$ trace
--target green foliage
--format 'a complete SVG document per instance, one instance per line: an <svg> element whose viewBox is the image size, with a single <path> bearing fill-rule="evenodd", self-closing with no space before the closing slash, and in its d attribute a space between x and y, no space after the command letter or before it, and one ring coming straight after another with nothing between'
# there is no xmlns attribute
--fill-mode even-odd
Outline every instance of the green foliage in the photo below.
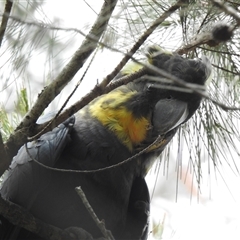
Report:
<svg viewBox="0 0 240 240"><path fill-rule="evenodd" d="M27 95L27 91L25 87L18 92L18 100L13 111L13 114L9 114L3 106L0 106L0 127L2 136L4 141L6 141L15 128L19 123L22 117L23 116L28 112L29 108L29 99Z"/></svg>
<svg viewBox="0 0 240 240"><path fill-rule="evenodd" d="M24 116L29 110L29 102L28 104L29 99L27 95L27 90L28 89L24 88L23 89L22 88L18 94L18 100L16 106L16 112L17 112L22 116Z"/></svg>
<svg viewBox="0 0 240 240"><path fill-rule="evenodd" d="M5 108L0 107L0 126L1 132L3 139L3 141L6 141L10 135L13 131L14 129L13 125L9 119L7 112L3 109Z"/></svg>

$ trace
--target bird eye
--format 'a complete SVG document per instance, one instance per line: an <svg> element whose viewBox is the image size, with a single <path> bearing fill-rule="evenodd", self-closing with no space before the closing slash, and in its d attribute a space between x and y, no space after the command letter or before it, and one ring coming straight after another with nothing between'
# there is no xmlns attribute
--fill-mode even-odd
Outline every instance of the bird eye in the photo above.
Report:
<svg viewBox="0 0 240 240"><path fill-rule="evenodd" d="M166 98L170 100L171 98L172 100L172 96L170 95Z"/></svg>

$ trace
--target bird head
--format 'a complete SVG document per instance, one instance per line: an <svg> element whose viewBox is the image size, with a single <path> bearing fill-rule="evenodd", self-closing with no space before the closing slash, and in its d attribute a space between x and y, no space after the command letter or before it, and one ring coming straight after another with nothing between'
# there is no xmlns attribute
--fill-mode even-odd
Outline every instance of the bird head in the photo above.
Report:
<svg viewBox="0 0 240 240"><path fill-rule="evenodd" d="M111 92L96 99L90 106L90 113L96 118L114 134L119 138L119 139L130 151L135 152L143 149L159 135L165 140L150 150L153 151L161 152L166 145L171 139L179 126L190 118L199 107L201 100L201 95L194 91L194 88L204 89L204 84L209 77L211 72L211 65L209 61L205 56L200 59L187 59L177 54L164 51L159 47L150 47L147 54L149 65L164 73L162 75L151 68L147 70L147 75L125 85L119 87ZM184 83L185 85L179 84L176 79Z"/></svg>

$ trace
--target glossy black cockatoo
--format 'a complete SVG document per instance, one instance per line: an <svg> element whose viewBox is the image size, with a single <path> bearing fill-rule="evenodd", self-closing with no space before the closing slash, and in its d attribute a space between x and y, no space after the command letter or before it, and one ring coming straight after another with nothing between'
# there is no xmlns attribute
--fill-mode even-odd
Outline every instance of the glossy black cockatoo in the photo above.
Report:
<svg viewBox="0 0 240 240"><path fill-rule="evenodd" d="M180 125L186 122L200 106L201 97L193 92L176 91L176 83L169 81L150 70L148 75L135 80L95 99L84 108L51 131L43 135L37 140L29 143L21 148L13 160L1 188L1 196L25 208L37 218L47 223L63 229L71 227L80 227L91 233L94 238L102 237L101 233L82 203L74 188L80 185L89 202L99 219L103 219L107 229L111 231L115 239L147 239L147 232L149 209L149 195L147 186L144 178L152 164L172 138ZM207 58L197 59L186 59L177 54L167 53L157 48L149 48L149 64L189 83L199 84L203 86L211 71L211 64ZM37 237L26 231L12 225L2 218L1 239L38 239ZM87 173L54 171L37 164L33 159L51 168L78 170L97 170L118 164L129 158L125 163L104 170Z"/></svg>

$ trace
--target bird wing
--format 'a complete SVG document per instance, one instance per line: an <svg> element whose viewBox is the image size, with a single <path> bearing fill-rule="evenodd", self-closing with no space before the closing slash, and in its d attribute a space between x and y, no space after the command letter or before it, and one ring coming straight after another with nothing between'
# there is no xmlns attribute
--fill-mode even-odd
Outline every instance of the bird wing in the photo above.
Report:
<svg viewBox="0 0 240 240"><path fill-rule="evenodd" d="M51 174L51 171L47 171L44 167L34 162L36 161L49 167L53 167L69 141L68 135L71 130L73 126L76 118L72 116L53 130L42 135L38 140L28 143L20 148L18 154L14 157L9 169L5 176L3 181L4 183L1 188L1 196L9 200L13 199L17 201L16 203L24 206L28 205L30 207L32 201L34 197L29 197L29 193L34 193L35 197L41 191L45 184L47 187L47 181L44 185L44 174ZM25 188L20 186L28 186Z"/></svg>

